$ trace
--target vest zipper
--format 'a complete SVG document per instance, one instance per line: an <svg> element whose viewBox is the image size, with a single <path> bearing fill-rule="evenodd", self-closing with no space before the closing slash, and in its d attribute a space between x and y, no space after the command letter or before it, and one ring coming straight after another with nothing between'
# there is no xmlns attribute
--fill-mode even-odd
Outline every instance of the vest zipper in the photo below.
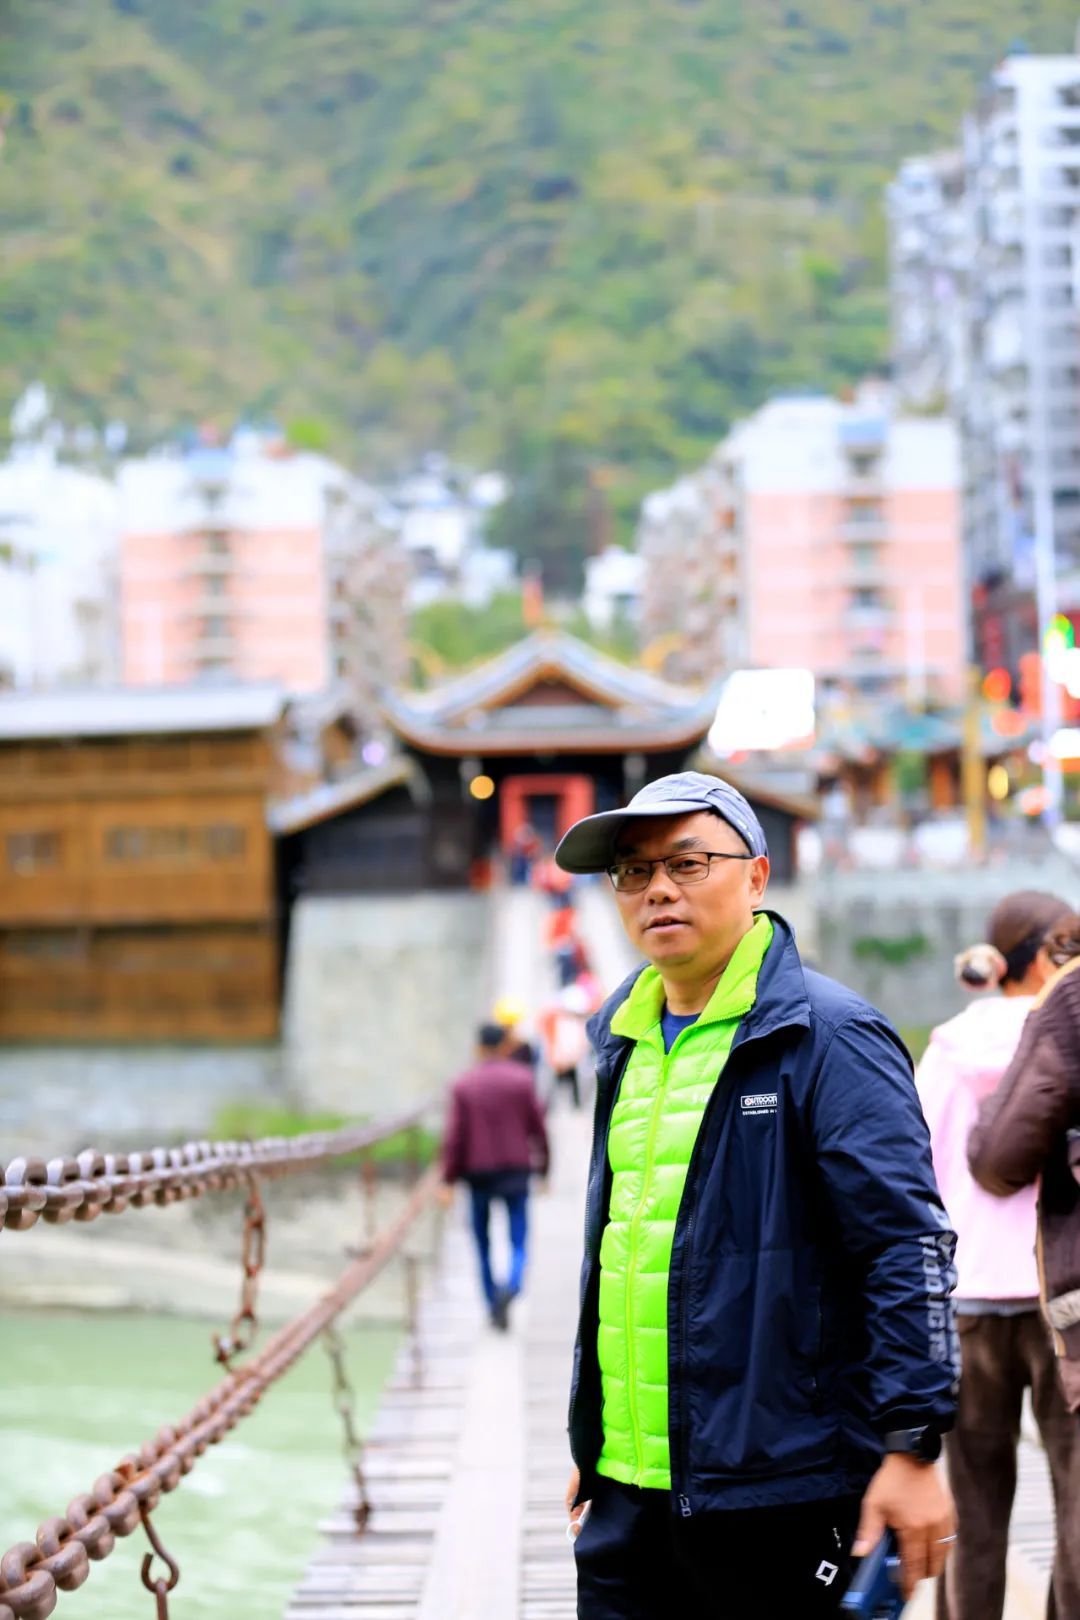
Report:
<svg viewBox="0 0 1080 1620"><path fill-rule="evenodd" d="M672 1485L688 1486L690 1477L689 1456L688 1391L685 1368L682 1364L688 1333L689 1304L685 1276L697 1212L700 1177L698 1173L702 1143L705 1138L710 1116L723 1083L730 1078L732 1061L738 1048L743 1044L740 1025L704 1108L688 1166L681 1207L688 1207L683 1236L679 1304L680 1354L678 1462L680 1478L676 1479L676 1455L673 1447L671 1461ZM689 1495L679 1493L677 1499L681 1516L687 1518L693 1514ZM669 1343L669 1412L670 1408L670 1349Z"/></svg>
<svg viewBox="0 0 1080 1620"><path fill-rule="evenodd" d="M595 1153L597 1142L602 1098L598 1076L596 1101L594 1110L594 1155L591 1167L598 1179L597 1195L602 1201L606 1174L611 1123L632 1048L628 1047L621 1057L621 1061L612 1076L610 1101L599 1154ZM581 1373L572 1388L568 1414L568 1433L572 1446L574 1437L574 1419L580 1393ZM584 1360L585 1316L586 1299L583 1295L579 1311L577 1335L582 1347L582 1361ZM589 1222L592 1213L589 1196L591 1181L587 1192L586 1225L585 1240L587 1248L590 1239ZM593 1265L599 1266L599 1251Z"/></svg>
<svg viewBox="0 0 1080 1620"><path fill-rule="evenodd" d="M632 1280L636 1271L637 1243L653 1166L653 1159L663 1100L666 1094L671 1053L665 1051L661 1069L661 1078L653 1103L646 1145L646 1156L641 1197L631 1219L628 1243L625 1301L624 1305L627 1333L627 1380L628 1402L635 1459L635 1484L640 1486L645 1472L636 1394L636 1359L632 1307Z"/></svg>

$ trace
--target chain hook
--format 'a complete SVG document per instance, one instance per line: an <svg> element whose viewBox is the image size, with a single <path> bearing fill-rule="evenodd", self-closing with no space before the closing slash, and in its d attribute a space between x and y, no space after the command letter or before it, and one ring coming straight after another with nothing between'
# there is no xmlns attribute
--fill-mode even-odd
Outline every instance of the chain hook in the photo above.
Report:
<svg viewBox="0 0 1080 1620"><path fill-rule="evenodd" d="M163 1546L151 1521L148 1511L144 1504L140 1510L141 1521L153 1551L144 1555L141 1567L141 1577L144 1587L154 1595L156 1600L156 1620L169 1620L168 1595L178 1584L180 1577L180 1570L177 1563ZM168 1570L168 1576L151 1577L151 1571L155 1554L164 1562Z"/></svg>
<svg viewBox="0 0 1080 1620"><path fill-rule="evenodd" d="M213 1335L215 1358L227 1371L231 1371L234 1358L250 1347L258 1327L257 1307L258 1285L266 1254L266 1216L257 1178L252 1175L248 1181L248 1196L244 1209L244 1223L241 1260L242 1276L240 1304L227 1333Z"/></svg>

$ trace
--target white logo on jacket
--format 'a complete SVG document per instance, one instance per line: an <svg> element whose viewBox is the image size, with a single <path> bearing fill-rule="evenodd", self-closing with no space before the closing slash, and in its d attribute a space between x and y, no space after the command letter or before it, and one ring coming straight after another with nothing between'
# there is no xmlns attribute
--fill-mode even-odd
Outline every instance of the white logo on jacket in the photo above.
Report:
<svg viewBox="0 0 1080 1620"><path fill-rule="evenodd" d="M740 1099L741 1109L743 1116L758 1116L777 1113L778 1095L775 1091L743 1094Z"/></svg>

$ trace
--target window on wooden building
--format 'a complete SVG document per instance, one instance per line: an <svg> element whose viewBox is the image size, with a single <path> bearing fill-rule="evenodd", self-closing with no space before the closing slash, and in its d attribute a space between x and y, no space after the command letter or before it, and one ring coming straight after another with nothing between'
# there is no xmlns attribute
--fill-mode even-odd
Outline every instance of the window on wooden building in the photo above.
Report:
<svg viewBox="0 0 1080 1620"><path fill-rule="evenodd" d="M203 832L203 845L206 853L211 859L218 860L236 859L244 855L246 840L245 829L241 826L229 823L220 823L207 826Z"/></svg>
<svg viewBox="0 0 1080 1620"><path fill-rule="evenodd" d="M143 827L114 827L107 830L105 837L105 852L107 860L119 862L155 861L176 863L202 859L217 860L237 859L245 853L246 831L242 826L231 823L215 823L201 828L178 825Z"/></svg>
<svg viewBox="0 0 1080 1620"><path fill-rule="evenodd" d="M19 875L32 875L37 872L54 868L60 864L61 852L61 835L54 831L35 831L8 834L6 841L7 863L10 869Z"/></svg>

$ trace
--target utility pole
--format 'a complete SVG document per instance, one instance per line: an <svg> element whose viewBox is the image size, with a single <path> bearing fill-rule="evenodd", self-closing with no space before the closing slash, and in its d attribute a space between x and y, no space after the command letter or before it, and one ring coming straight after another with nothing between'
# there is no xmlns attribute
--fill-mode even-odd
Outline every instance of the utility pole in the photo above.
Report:
<svg viewBox="0 0 1080 1620"><path fill-rule="evenodd" d="M969 851L972 860L979 862L985 858L987 846L986 770L982 754L980 718L981 714L982 678L979 666L974 664L968 668L963 715L961 770L961 784L967 824Z"/></svg>

